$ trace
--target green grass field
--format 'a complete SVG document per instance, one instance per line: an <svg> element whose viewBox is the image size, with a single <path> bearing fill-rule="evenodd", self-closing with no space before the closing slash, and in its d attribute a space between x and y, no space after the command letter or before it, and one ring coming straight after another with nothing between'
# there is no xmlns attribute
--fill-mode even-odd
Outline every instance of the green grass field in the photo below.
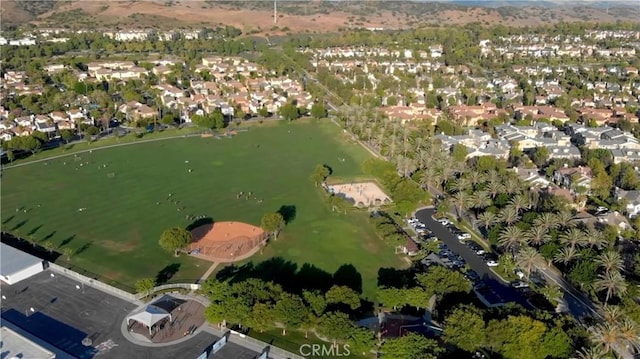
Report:
<svg viewBox="0 0 640 359"><path fill-rule="evenodd" d="M348 215L332 213L321 190L315 187L308 178L316 164L325 163L334 168L332 178L348 180L362 176L360 165L369 156L364 149L343 139L340 130L330 123L307 122L291 124L282 123L251 127L248 132L240 132L235 138L182 138L93 151L4 170L2 178L2 229L17 235L55 243L56 252L70 246L75 252L72 264L131 287L139 278L154 277L165 268L180 268L170 281L191 281L200 277L211 264L183 255L178 258L162 251L158 244L160 233L168 227L190 225L187 215L205 215L217 221L234 220L258 225L264 213L277 210L284 205L295 206L296 216L279 238L250 260L257 262L277 256L297 264L309 263L331 274L343 264L352 264L362 276L365 296L372 297L379 267L401 267L404 262L377 238L368 222L366 212L352 211ZM238 191L251 192L263 202L235 198ZM180 205L172 204L167 198L171 192Z"/></svg>

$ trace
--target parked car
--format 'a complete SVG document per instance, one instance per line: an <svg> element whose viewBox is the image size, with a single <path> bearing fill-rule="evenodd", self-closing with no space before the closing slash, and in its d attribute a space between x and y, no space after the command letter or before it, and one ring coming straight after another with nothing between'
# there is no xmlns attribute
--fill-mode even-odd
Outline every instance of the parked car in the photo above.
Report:
<svg viewBox="0 0 640 359"><path fill-rule="evenodd" d="M459 234L458 233L457 238L460 240L467 240L471 238L471 235L468 233L463 232Z"/></svg>
<svg viewBox="0 0 640 359"><path fill-rule="evenodd" d="M465 277L474 283L480 280L480 276L475 271L471 270L470 270L465 273L464 274Z"/></svg>
<svg viewBox="0 0 640 359"><path fill-rule="evenodd" d="M517 282L513 282L512 285L513 287L519 289L524 288L528 288L529 286L526 282L520 281L515 281Z"/></svg>
<svg viewBox="0 0 640 359"><path fill-rule="evenodd" d="M482 255L486 253L486 252L482 246L475 242L470 241L466 243L468 247L478 255Z"/></svg>
<svg viewBox="0 0 640 359"><path fill-rule="evenodd" d="M446 226L453 224L449 221L449 220L445 218L440 218L442 219L438 219L438 222L443 225Z"/></svg>
<svg viewBox="0 0 640 359"><path fill-rule="evenodd" d="M483 256L483 258L488 266L490 267L494 267L499 265L498 261L498 257L491 253L485 253Z"/></svg>

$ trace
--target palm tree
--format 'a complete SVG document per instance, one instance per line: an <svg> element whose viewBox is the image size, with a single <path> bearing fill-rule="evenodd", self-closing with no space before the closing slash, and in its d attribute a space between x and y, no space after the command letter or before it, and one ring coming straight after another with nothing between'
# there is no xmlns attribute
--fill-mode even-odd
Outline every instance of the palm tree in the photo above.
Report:
<svg viewBox="0 0 640 359"><path fill-rule="evenodd" d="M43 243L43 247L49 252L52 253L55 246L51 241L46 241Z"/></svg>
<svg viewBox="0 0 640 359"><path fill-rule="evenodd" d="M610 324L614 324L618 322L622 319L624 315L622 311L619 306L605 305L600 308L600 313L605 321Z"/></svg>
<svg viewBox="0 0 640 359"><path fill-rule="evenodd" d="M500 211L499 216L500 221L508 225L511 225L517 222L520 218L518 212L513 207L509 206L507 206Z"/></svg>
<svg viewBox="0 0 640 359"><path fill-rule="evenodd" d="M62 252L65 256L67 261L70 261L72 256L73 256L74 252L74 251L72 248L66 247L62 250Z"/></svg>
<svg viewBox="0 0 640 359"><path fill-rule="evenodd" d="M540 227L544 228L545 231L549 231L550 229L555 228L557 224L555 215L553 213L549 212L544 212L534 219L533 223L535 227Z"/></svg>
<svg viewBox="0 0 640 359"><path fill-rule="evenodd" d="M619 272L614 271L598 275L599 279L597 279L594 284L597 291L606 291L605 303L608 303L609 299L613 296L620 296L626 293L628 285L623 276Z"/></svg>
<svg viewBox="0 0 640 359"><path fill-rule="evenodd" d="M608 354L603 350L601 346L595 346L597 347L586 348L582 347L579 351L578 350L573 358L574 359L604 359L608 358Z"/></svg>
<svg viewBox="0 0 640 359"><path fill-rule="evenodd" d="M504 189L507 194L514 194L518 192L521 188L521 184L520 183L517 179L513 178L509 178L504 184Z"/></svg>
<svg viewBox="0 0 640 359"><path fill-rule="evenodd" d="M513 226L509 226L502 231L499 235L499 246L509 251L514 254L523 242L524 237L524 233L519 227Z"/></svg>
<svg viewBox="0 0 640 359"><path fill-rule="evenodd" d="M459 219L462 218L462 212L467 209L467 208L469 201L469 197L466 192L461 191L454 194L453 198L454 204L456 208L457 216Z"/></svg>
<svg viewBox="0 0 640 359"><path fill-rule="evenodd" d="M529 243L534 246L539 246L545 243L550 240L550 236L546 233L546 229L541 226L533 226L530 230L525 233L526 238Z"/></svg>
<svg viewBox="0 0 640 359"><path fill-rule="evenodd" d="M526 247L521 249L518 253L516 262L519 268L523 269L526 277L529 278L532 271L540 264L544 263L544 259L540 253L535 249L531 247Z"/></svg>
<svg viewBox="0 0 640 359"><path fill-rule="evenodd" d="M396 160L398 172L400 172L404 178L407 178L415 171L416 167L414 162L412 158L399 155Z"/></svg>
<svg viewBox="0 0 640 359"><path fill-rule="evenodd" d="M628 318L624 318L621 323L618 324L619 333L622 340L625 344L633 348L636 352L640 347L640 333L637 326L635 322Z"/></svg>
<svg viewBox="0 0 640 359"><path fill-rule="evenodd" d="M567 229L573 226L574 223L572 222L573 218L573 216L570 212L566 211L561 211L555 215L556 221L556 222L561 229Z"/></svg>
<svg viewBox="0 0 640 359"><path fill-rule="evenodd" d="M491 200L489 197L488 193L485 191L477 191L472 195L470 199L470 203L471 207L477 210L481 210L486 208L490 206L491 204Z"/></svg>
<svg viewBox="0 0 640 359"><path fill-rule="evenodd" d="M497 222L497 216L492 212L486 211L484 212L479 214L478 219L485 231L488 231L488 227L493 224Z"/></svg>
<svg viewBox="0 0 640 359"><path fill-rule="evenodd" d="M515 196L509 201L509 205L512 206L519 213L521 209L528 208L529 208L530 204L529 197L525 194L519 194Z"/></svg>
<svg viewBox="0 0 640 359"><path fill-rule="evenodd" d="M467 190L470 186L470 182L467 178L463 177L455 180L449 187L449 191L457 192L461 192Z"/></svg>
<svg viewBox="0 0 640 359"><path fill-rule="evenodd" d="M484 181L484 176L481 172L475 171L471 171L467 176L472 185L474 186Z"/></svg>
<svg viewBox="0 0 640 359"><path fill-rule="evenodd" d="M586 238L586 244L587 244L593 248L601 249L602 248L607 245L607 241L602 232L598 230L592 228L587 230L585 234Z"/></svg>
<svg viewBox="0 0 640 359"><path fill-rule="evenodd" d="M541 288L540 292L548 301L552 303L557 302L562 300L563 296L563 292L558 285L552 283L548 283L548 284Z"/></svg>
<svg viewBox="0 0 640 359"><path fill-rule="evenodd" d="M554 257L553 261L557 263L563 263L566 267L571 261L579 256L579 254L575 248L576 247L562 247Z"/></svg>
<svg viewBox="0 0 640 359"><path fill-rule="evenodd" d="M579 243L584 243L585 239L584 233L580 229L576 228L571 228L570 230L562 234L559 239L562 244L569 245L574 249Z"/></svg>
<svg viewBox="0 0 640 359"><path fill-rule="evenodd" d="M624 262L620 255L617 251L612 250L608 250L600 254L596 261L604 270L606 274L613 271L618 272L622 271L624 267Z"/></svg>
<svg viewBox="0 0 640 359"><path fill-rule="evenodd" d="M500 182L496 181L491 181L487 183L486 189L493 200L496 196L504 191L504 187Z"/></svg>
<svg viewBox="0 0 640 359"><path fill-rule="evenodd" d="M597 343L601 348L604 353L611 353L613 347L620 343L620 334L616 324L604 323L591 328L590 332L591 332L590 338L592 342Z"/></svg>

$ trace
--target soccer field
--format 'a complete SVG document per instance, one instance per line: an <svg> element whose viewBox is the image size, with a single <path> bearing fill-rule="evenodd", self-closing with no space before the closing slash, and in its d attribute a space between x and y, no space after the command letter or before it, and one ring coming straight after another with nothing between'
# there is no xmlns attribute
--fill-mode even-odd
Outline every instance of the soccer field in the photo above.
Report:
<svg viewBox="0 0 640 359"><path fill-rule="evenodd" d="M170 281L192 281L200 277L211 264L182 254L178 259L160 249L158 239L164 229L174 226L186 226L192 223L186 216L207 216L216 221L242 221L259 226L264 213L277 211L282 205L295 206L295 217L275 242L250 260L258 262L275 256L299 264L310 263L331 274L343 264L353 264L362 276L365 293L371 295L376 285L377 272L380 267L399 267L403 262L376 237L364 211L342 214L332 213L324 199L325 195L308 179L314 168L320 162L332 166L334 178L349 180L362 176L360 165L369 155L364 149L344 139L340 129L329 123L303 122L292 124L280 123L252 127L232 138L181 138L92 151L5 170L2 177L2 229L20 236L51 241L59 252L66 247L74 249L72 263L111 280L131 286L140 278L155 277L165 268L179 268ZM236 198L240 191L253 193L250 199Z"/></svg>

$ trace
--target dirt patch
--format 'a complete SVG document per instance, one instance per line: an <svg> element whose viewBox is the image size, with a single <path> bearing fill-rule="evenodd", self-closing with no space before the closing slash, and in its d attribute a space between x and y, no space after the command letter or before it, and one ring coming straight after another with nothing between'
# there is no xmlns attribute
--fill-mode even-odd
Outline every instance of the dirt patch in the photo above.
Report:
<svg viewBox="0 0 640 359"><path fill-rule="evenodd" d="M109 240L101 242L101 246L109 250L120 253L126 253L131 252L139 248L141 244L139 238L134 239L119 241Z"/></svg>
<svg viewBox="0 0 640 359"><path fill-rule="evenodd" d="M121 273L119 272L106 272L102 274L102 278L103 277L110 280L115 281L121 277Z"/></svg>

